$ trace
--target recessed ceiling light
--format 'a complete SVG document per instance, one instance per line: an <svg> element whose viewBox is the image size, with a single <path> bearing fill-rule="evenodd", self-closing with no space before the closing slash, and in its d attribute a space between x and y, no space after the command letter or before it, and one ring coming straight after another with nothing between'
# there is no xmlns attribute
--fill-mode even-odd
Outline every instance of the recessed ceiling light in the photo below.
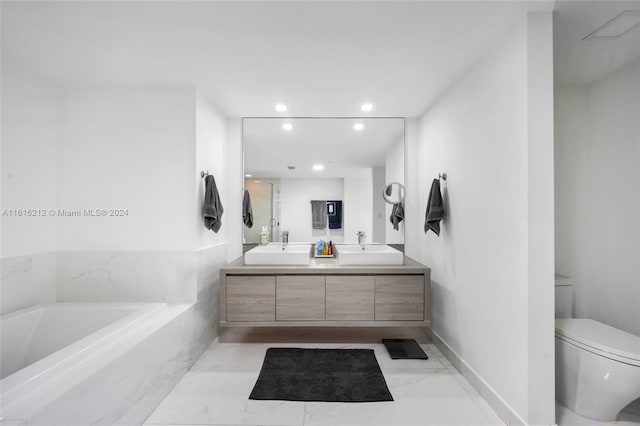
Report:
<svg viewBox="0 0 640 426"><path fill-rule="evenodd" d="M284 123L282 126L282 127L285 131L289 131L292 130L293 127L291 123Z"/></svg>
<svg viewBox="0 0 640 426"><path fill-rule="evenodd" d="M280 112L284 112L287 111L287 106L284 104L276 104L275 107L276 111Z"/></svg>
<svg viewBox="0 0 640 426"><path fill-rule="evenodd" d="M369 103L366 103L361 106L361 111L365 112L369 112L372 111L373 107L373 105Z"/></svg>
<svg viewBox="0 0 640 426"><path fill-rule="evenodd" d="M245 177L249 178L252 177L252 174L245 174Z"/></svg>
<svg viewBox="0 0 640 426"><path fill-rule="evenodd" d="M286 167L290 170L295 170L296 167L294 166L288 166Z"/></svg>
<svg viewBox="0 0 640 426"><path fill-rule="evenodd" d="M356 123L354 126L354 130L359 131L363 130L364 128L364 124L362 123Z"/></svg>
<svg viewBox="0 0 640 426"><path fill-rule="evenodd" d="M317 164L313 165L313 170L317 171L321 171L324 170L324 165L322 164Z"/></svg>
<svg viewBox="0 0 640 426"><path fill-rule="evenodd" d="M611 19L595 30L582 39L584 40L607 39L614 39L619 37L639 26L640 26L640 11L636 10L625 10Z"/></svg>

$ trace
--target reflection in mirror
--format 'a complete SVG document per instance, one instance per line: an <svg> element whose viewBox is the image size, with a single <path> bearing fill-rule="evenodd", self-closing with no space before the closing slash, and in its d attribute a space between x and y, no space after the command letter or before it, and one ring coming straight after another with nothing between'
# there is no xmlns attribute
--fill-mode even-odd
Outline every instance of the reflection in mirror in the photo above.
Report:
<svg viewBox="0 0 640 426"><path fill-rule="evenodd" d="M405 192L404 187L401 183L397 182L393 182L386 185L382 192L383 197L387 203L392 204L396 204L404 202Z"/></svg>
<svg viewBox="0 0 640 426"><path fill-rule="evenodd" d="M289 242L315 242L321 239L338 243L357 243L357 233L362 230L368 237L366 243L404 244L404 222L400 222L397 231L390 220L393 207L383 197L387 183L394 182L390 196L401 201L404 191L404 118L244 118L243 123L244 165L244 187L249 193L253 214L253 227L242 226L244 244L258 244L263 226L268 228L270 242L278 242L282 231L289 231Z"/></svg>

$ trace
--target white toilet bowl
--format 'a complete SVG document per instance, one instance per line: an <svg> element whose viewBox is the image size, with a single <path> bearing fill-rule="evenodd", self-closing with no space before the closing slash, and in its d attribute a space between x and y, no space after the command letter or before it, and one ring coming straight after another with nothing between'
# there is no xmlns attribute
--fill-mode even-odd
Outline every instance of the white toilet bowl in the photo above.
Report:
<svg viewBox="0 0 640 426"><path fill-rule="evenodd" d="M631 402L640 397L640 337L589 319L568 319L555 319L556 355L556 398L577 414L601 421L610 421L615 419L620 411Z"/></svg>

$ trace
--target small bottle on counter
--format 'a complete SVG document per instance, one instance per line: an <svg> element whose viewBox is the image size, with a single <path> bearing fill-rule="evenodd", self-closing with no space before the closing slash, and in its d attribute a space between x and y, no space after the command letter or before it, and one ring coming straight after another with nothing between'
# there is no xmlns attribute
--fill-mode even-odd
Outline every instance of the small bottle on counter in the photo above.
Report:
<svg viewBox="0 0 640 426"><path fill-rule="evenodd" d="M322 255L323 245L323 240L319 240L316 245L316 252L317 256L321 256Z"/></svg>
<svg viewBox="0 0 640 426"><path fill-rule="evenodd" d="M267 226L263 226L262 228L262 232L260 234L260 245L267 245L268 243L268 230Z"/></svg>
<svg viewBox="0 0 640 426"><path fill-rule="evenodd" d="M327 254L329 255L333 255L333 245L331 240L329 243L328 249L328 253Z"/></svg>
<svg viewBox="0 0 640 426"><path fill-rule="evenodd" d="M328 246L327 244L323 244L322 253L323 256L327 256L328 254Z"/></svg>

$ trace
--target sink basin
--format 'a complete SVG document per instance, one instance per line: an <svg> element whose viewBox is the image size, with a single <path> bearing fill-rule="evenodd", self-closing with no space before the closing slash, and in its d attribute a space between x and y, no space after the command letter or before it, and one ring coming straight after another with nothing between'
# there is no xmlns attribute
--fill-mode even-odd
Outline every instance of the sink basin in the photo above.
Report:
<svg viewBox="0 0 640 426"><path fill-rule="evenodd" d="M277 243L263 246L258 246L248 251L244 255L244 260L246 265L308 265L310 261L310 244L303 244L297 245L293 244L289 244L285 246Z"/></svg>
<svg viewBox="0 0 640 426"><path fill-rule="evenodd" d="M403 265L403 261L404 257L402 252L389 246L381 244L377 245L375 244L362 246L354 244L348 244L344 245L336 245L338 263L341 265Z"/></svg>

